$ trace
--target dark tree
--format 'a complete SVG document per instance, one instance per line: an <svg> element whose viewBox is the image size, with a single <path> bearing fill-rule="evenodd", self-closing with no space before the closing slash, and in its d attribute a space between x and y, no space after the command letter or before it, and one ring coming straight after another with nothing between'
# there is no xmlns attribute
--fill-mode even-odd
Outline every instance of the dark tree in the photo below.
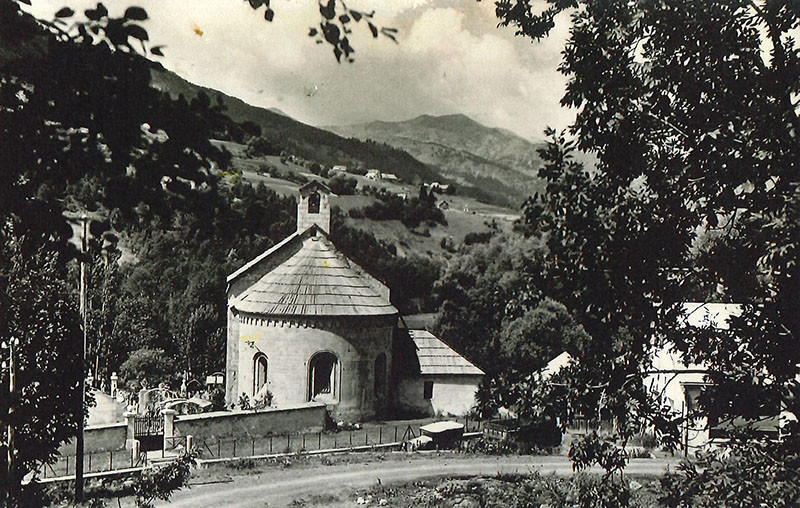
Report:
<svg viewBox="0 0 800 508"><path fill-rule="evenodd" d="M571 133L578 148L597 154L597 166L589 170L571 159L572 142L554 133L543 155L547 163L540 173L548 182L545 194L527 201L524 225L547 240L551 255L546 271L567 289L562 300L599 346L575 369L574 401L592 400L587 385L603 392L606 408L621 419L623 434L646 418L667 436L675 435L634 387L659 340L668 339L692 362L706 365L712 385L703 393L701 410L712 409L723 418L740 417L752 421L781 407L796 416L800 414L795 381L800 363L800 315L797 311L800 180L800 120L796 98L800 88L800 53L792 33L800 21L796 3L770 0L648 2L548 1L543 11L535 11L529 0L504 0L496 5L501 24L517 27L517 34L537 39L547 36L555 23L569 20L571 27L560 69L570 79L562 103L579 111ZM681 302L702 286L717 288L708 297L714 300L742 303L745 311L726 333L687 333L677 318ZM797 456L798 436L794 423L784 428L783 460ZM698 255L696 242L710 230L717 238ZM749 494L769 504L768 487Z"/></svg>

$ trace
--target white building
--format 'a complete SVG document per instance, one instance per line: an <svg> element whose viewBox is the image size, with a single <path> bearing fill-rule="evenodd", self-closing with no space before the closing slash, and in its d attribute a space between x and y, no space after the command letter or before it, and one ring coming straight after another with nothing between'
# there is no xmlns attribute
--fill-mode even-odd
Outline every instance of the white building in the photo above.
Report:
<svg viewBox="0 0 800 508"><path fill-rule="evenodd" d="M710 384L706 376L706 366L688 363L679 352L670 344L665 344L654 356L649 370L651 373L644 378L645 386L661 398L662 403L683 417L696 407L698 397L703 389ZM710 327L717 330L729 330L729 318L742 315L742 307L738 304L708 303L684 303L683 308L685 326L697 328ZM744 421L736 420L720 426L713 417L706 417L686 422L682 429L682 446L685 453L692 452L725 435L724 430L733 426L744 424ZM777 416L757 423L755 428L765 432L777 432L780 420Z"/></svg>
<svg viewBox="0 0 800 508"><path fill-rule="evenodd" d="M457 416L469 413L475 403L475 394L485 373L444 342L426 330L407 330L414 344L419 372L410 372L399 381L397 391L398 402L403 408L418 411L432 415Z"/></svg>

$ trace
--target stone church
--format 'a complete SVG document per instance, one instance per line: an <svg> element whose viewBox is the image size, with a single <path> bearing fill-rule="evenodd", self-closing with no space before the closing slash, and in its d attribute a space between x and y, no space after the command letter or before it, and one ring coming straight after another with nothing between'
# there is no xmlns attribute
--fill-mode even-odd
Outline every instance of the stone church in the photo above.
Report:
<svg viewBox="0 0 800 508"><path fill-rule="evenodd" d="M482 372L452 350L445 369L454 384L462 387L455 400L446 379L440 379L441 389L435 393L449 394L437 410L434 400L432 381L421 381L423 370L409 333L398 329L398 311L391 303L388 287L338 251L330 239L330 190L317 180L300 187L296 232L246 264L227 278L228 317L227 322L226 397L227 405L236 404L243 393L254 400L270 392L277 407L312 401L325 402L334 417L353 421L374 418L393 408L408 407L430 413L445 413L451 407L470 407ZM413 351L397 365L403 365L404 372L393 372L395 351ZM422 384L415 394L396 386L414 386L415 379ZM397 347L400 340L405 347Z"/></svg>

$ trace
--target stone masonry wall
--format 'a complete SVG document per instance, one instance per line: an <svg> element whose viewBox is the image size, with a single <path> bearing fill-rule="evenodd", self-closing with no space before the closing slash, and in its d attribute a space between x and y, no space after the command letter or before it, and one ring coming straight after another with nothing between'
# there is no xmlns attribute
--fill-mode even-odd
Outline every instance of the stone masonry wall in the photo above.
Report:
<svg viewBox="0 0 800 508"><path fill-rule="evenodd" d="M239 374L236 400L244 392L253 397L254 357L260 353L266 354L268 361L267 383L274 397L274 404L279 408L308 401L309 361L315 353L326 351L335 354L338 359L338 401L330 404L329 408L335 417L354 421L373 417L380 411L383 401L377 401L374 392L374 367L376 358L381 354L386 354L386 376L385 383L391 396L389 376L392 368L392 335L394 326L391 320L371 321L364 318L354 318L337 322L318 321L310 323L258 319L241 316L238 367Z"/></svg>

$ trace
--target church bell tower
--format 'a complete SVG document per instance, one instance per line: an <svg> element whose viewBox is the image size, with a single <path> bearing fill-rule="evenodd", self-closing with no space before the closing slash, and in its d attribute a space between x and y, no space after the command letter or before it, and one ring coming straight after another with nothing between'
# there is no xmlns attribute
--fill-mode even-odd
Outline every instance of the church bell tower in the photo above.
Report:
<svg viewBox="0 0 800 508"><path fill-rule="evenodd" d="M331 190L324 184L317 180L312 181L299 188L300 197L298 202L297 225L297 231L302 232L309 228L311 225L315 224L327 234L330 234L330 200Z"/></svg>

